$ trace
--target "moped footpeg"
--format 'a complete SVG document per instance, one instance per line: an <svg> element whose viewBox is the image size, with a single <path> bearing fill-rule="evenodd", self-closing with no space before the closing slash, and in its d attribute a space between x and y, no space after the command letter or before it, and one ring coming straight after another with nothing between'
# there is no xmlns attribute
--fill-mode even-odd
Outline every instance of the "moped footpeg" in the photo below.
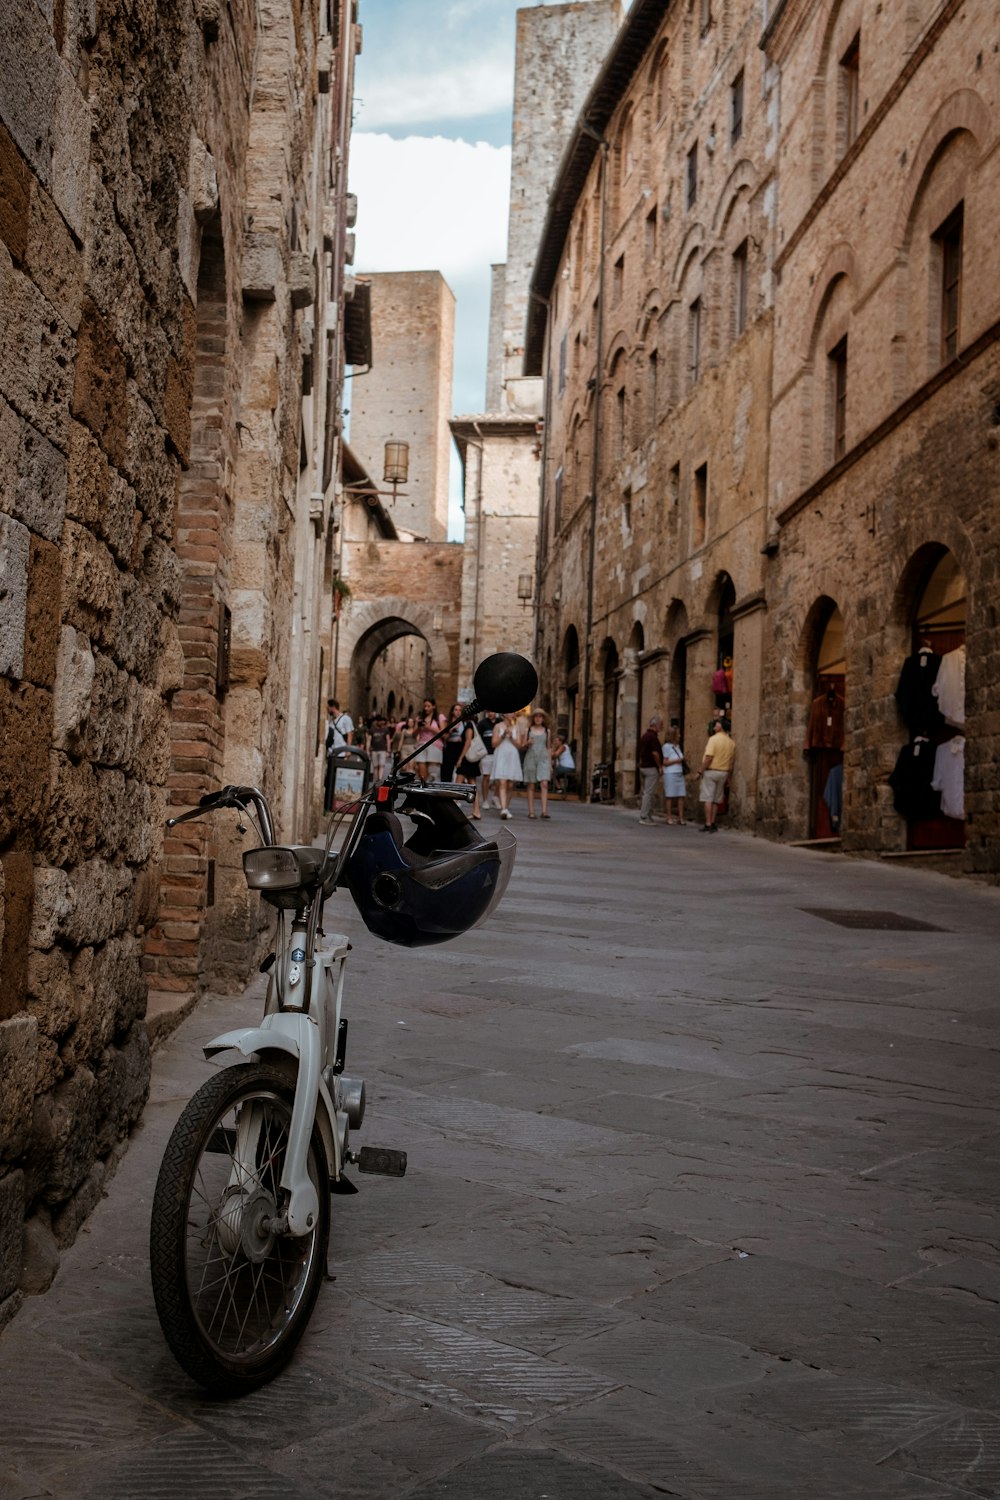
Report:
<svg viewBox="0 0 1000 1500"><path fill-rule="evenodd" d="M357 1165L360 1172L398 1177L405 1175L407 1163L407 1154L403 1151L365 1146L357 1154Z"/></svg>

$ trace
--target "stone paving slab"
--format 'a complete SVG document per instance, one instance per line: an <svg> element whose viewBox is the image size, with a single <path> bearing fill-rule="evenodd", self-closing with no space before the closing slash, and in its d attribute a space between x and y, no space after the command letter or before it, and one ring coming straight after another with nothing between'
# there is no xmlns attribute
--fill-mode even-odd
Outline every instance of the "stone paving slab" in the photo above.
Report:
<svg viewBox="0 0 1000 1500"><path fill-rule="evenodd" d="M550 824L511 823L521 845L509 894L496 920L450 945L413 954L374 941L346 906L337 915L352 942L350 1071L369 1080L364 1141L407 1149L411 1167L402 1182L362 1177L357 1197L334 1199L331 1272L296 1360L272 1387L234 1404L207 1401L174 1364L159 1331L148 1281L148 1219L157 1166L176 1114L210 1070L199 1049L214 1034L258 1019L262 982L242 996L207 997L155 1057L151 1100L114 1179L45 1298L29 1299L0 1338L0 1500L260 1496L444 1500L648 1500L925 1500L1000 1494L1000 1212L997 1207L1000 893L924 872L814 855L729 834L699 841L695 829L640 829L631 813L562 803ZM902 932L841 928L801 908L891 911L945 930Z"/></svg>

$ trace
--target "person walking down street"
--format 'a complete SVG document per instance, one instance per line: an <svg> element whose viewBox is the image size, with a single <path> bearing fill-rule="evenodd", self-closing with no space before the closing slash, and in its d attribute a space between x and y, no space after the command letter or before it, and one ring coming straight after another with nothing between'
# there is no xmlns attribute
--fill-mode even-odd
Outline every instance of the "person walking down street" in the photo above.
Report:
<svg viewBox="0 0 1000 1500"><path fill-rule="evenodd" d="M388 770L390 736L389 726L383 715L376 715L366 736L365 748L369 753L374 786L380 785Z"/></svg>
<svg viewBox="0 0 1000 1500"><path fill-rule="evenodd" d="M716 819L718 809L724 800L726 784L730 776L735 762L736 746L728 732L725 720L720 717L712 720L712 732L705 747L701 769L700 799L704 809L704 822L702 831L712 833L718 831Z"/></svg>
<svg viewBox="0 0 1000 1500"><path fill-rule="evenodd" d="M492 806L498 808L500 804L494 790L491 804L491 782L494 758L493 751L493 732L499 715L492 711L488 711L481 716L476 726L487 752L480 762L481 785L480 790L481 805L484 810Z"/></svg>
<svg viewBox="0 0 1000 1500"><path fill-rule="evenodd" d="M472 818L479 821L481 815L479 786L482 760L486 758L485 753L486 743L483 739L478 725L470 722L463 725L464 734L460 752L460 757L454 769L454 776L456 781L473 785L475 789Z"/></svg>
<svg viewBox="0 0 1000 1500"><path fill-rule="evenodd" d="M335 775L336 766L333 757L333 750L353 744L355 727L350 715L341 711L339 701L334 698L328 698L327 705L326 730L325 734L326 768L324 787L324 811L327 815L333 808Z"/></svg>
<svg viewBox="0 0 1000 1500"><path fill-rule="evenodd" d="M448 718L449 721L457 720L443 743L442 749L441 780L449 783L453 778L456 765L461 756L466 735L466 727L460 718L464 706L457 702L452 705Z"/></svg>
<svg viewBox="0 0 1000 1500"><path fill-rule="evenodd" d="M436 737L445 726L446 720L438 714L436 702L426 697L416 723L416 741L420 751L413 763L419 779L424 782L439 780L443 754L441 741Z"/></svg>
<svg viewBox="0 0 1000 1500"><path fill-rule="evenodd" d="M680 743L680 727L678 719L672 719L662 749L662 774L667 824L672 825L675 821L681 826L685 824L684 811L686 792L684 753Z"/></svg>
<svg viewBox="0 0 1000 1500"><path fill-rule="evenodd" d="M535 819L534 803L535 785L540 788L541 818L549 819L548 804L549 783L552 777L550 732L544 711L536 710L532 715L527 738L527 745L522 768L522 778L527 787L528 818Z"/></svg>
<svg viewBox="0 0 1000 1500"><path fill-rule="evenodd" d="M391 746L395 765L406 759L416 749L416 720L411 716L398 721L394 730Z"/></svg>
<svg viewBox="0 0 1000 1500"><path fill-rule="evenodd" d="M663 723L662 715L652 715L639 743L639 766L641 789L641 799L639 821L642 826L651 826L655 823L652 814L654 798L662 767L662 757L660 741L660 734Z"/></svg>
<svg viewBox="0 0 1000 1500"><path fill-rule="evenodd" d="M520 752L515 738L516 720L514 715L507 714L494 725L493 734L494 758L492 780L497 789L500 801L500 817L509 820L512 816L509 806L515 783L521 781L522 771Z"/></svg>

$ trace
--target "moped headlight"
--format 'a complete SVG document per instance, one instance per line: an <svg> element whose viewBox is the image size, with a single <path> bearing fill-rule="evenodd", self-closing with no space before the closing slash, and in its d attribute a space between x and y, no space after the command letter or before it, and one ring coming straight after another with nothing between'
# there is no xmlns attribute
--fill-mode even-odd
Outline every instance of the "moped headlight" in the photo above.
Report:
<svg viewBox="0 0 1000 1500"><path fill-rule="evenodd" d="M286 890L298 886L301 878L294 850L281 846L270 846L245 851L243 855L243 866L248 888L263 890Z"/></svg>

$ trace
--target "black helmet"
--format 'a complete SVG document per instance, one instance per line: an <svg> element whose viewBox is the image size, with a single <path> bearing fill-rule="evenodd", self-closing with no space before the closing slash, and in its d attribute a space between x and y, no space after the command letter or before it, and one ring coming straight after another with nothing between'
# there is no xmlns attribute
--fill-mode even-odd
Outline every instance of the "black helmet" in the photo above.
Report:
<svg viewBox="0 0 1000 1500"><path fill-rule="evenodd" d="M516 843L509 830L500 829L494 838L484 839L452 799L414 793L402 809L414 818L417 827L408 839L394 811L372 810L346 868L346 882L368 929L385 940L410 948L444 942L466 931L483 919L502 897L513 865Z"/></svg>

